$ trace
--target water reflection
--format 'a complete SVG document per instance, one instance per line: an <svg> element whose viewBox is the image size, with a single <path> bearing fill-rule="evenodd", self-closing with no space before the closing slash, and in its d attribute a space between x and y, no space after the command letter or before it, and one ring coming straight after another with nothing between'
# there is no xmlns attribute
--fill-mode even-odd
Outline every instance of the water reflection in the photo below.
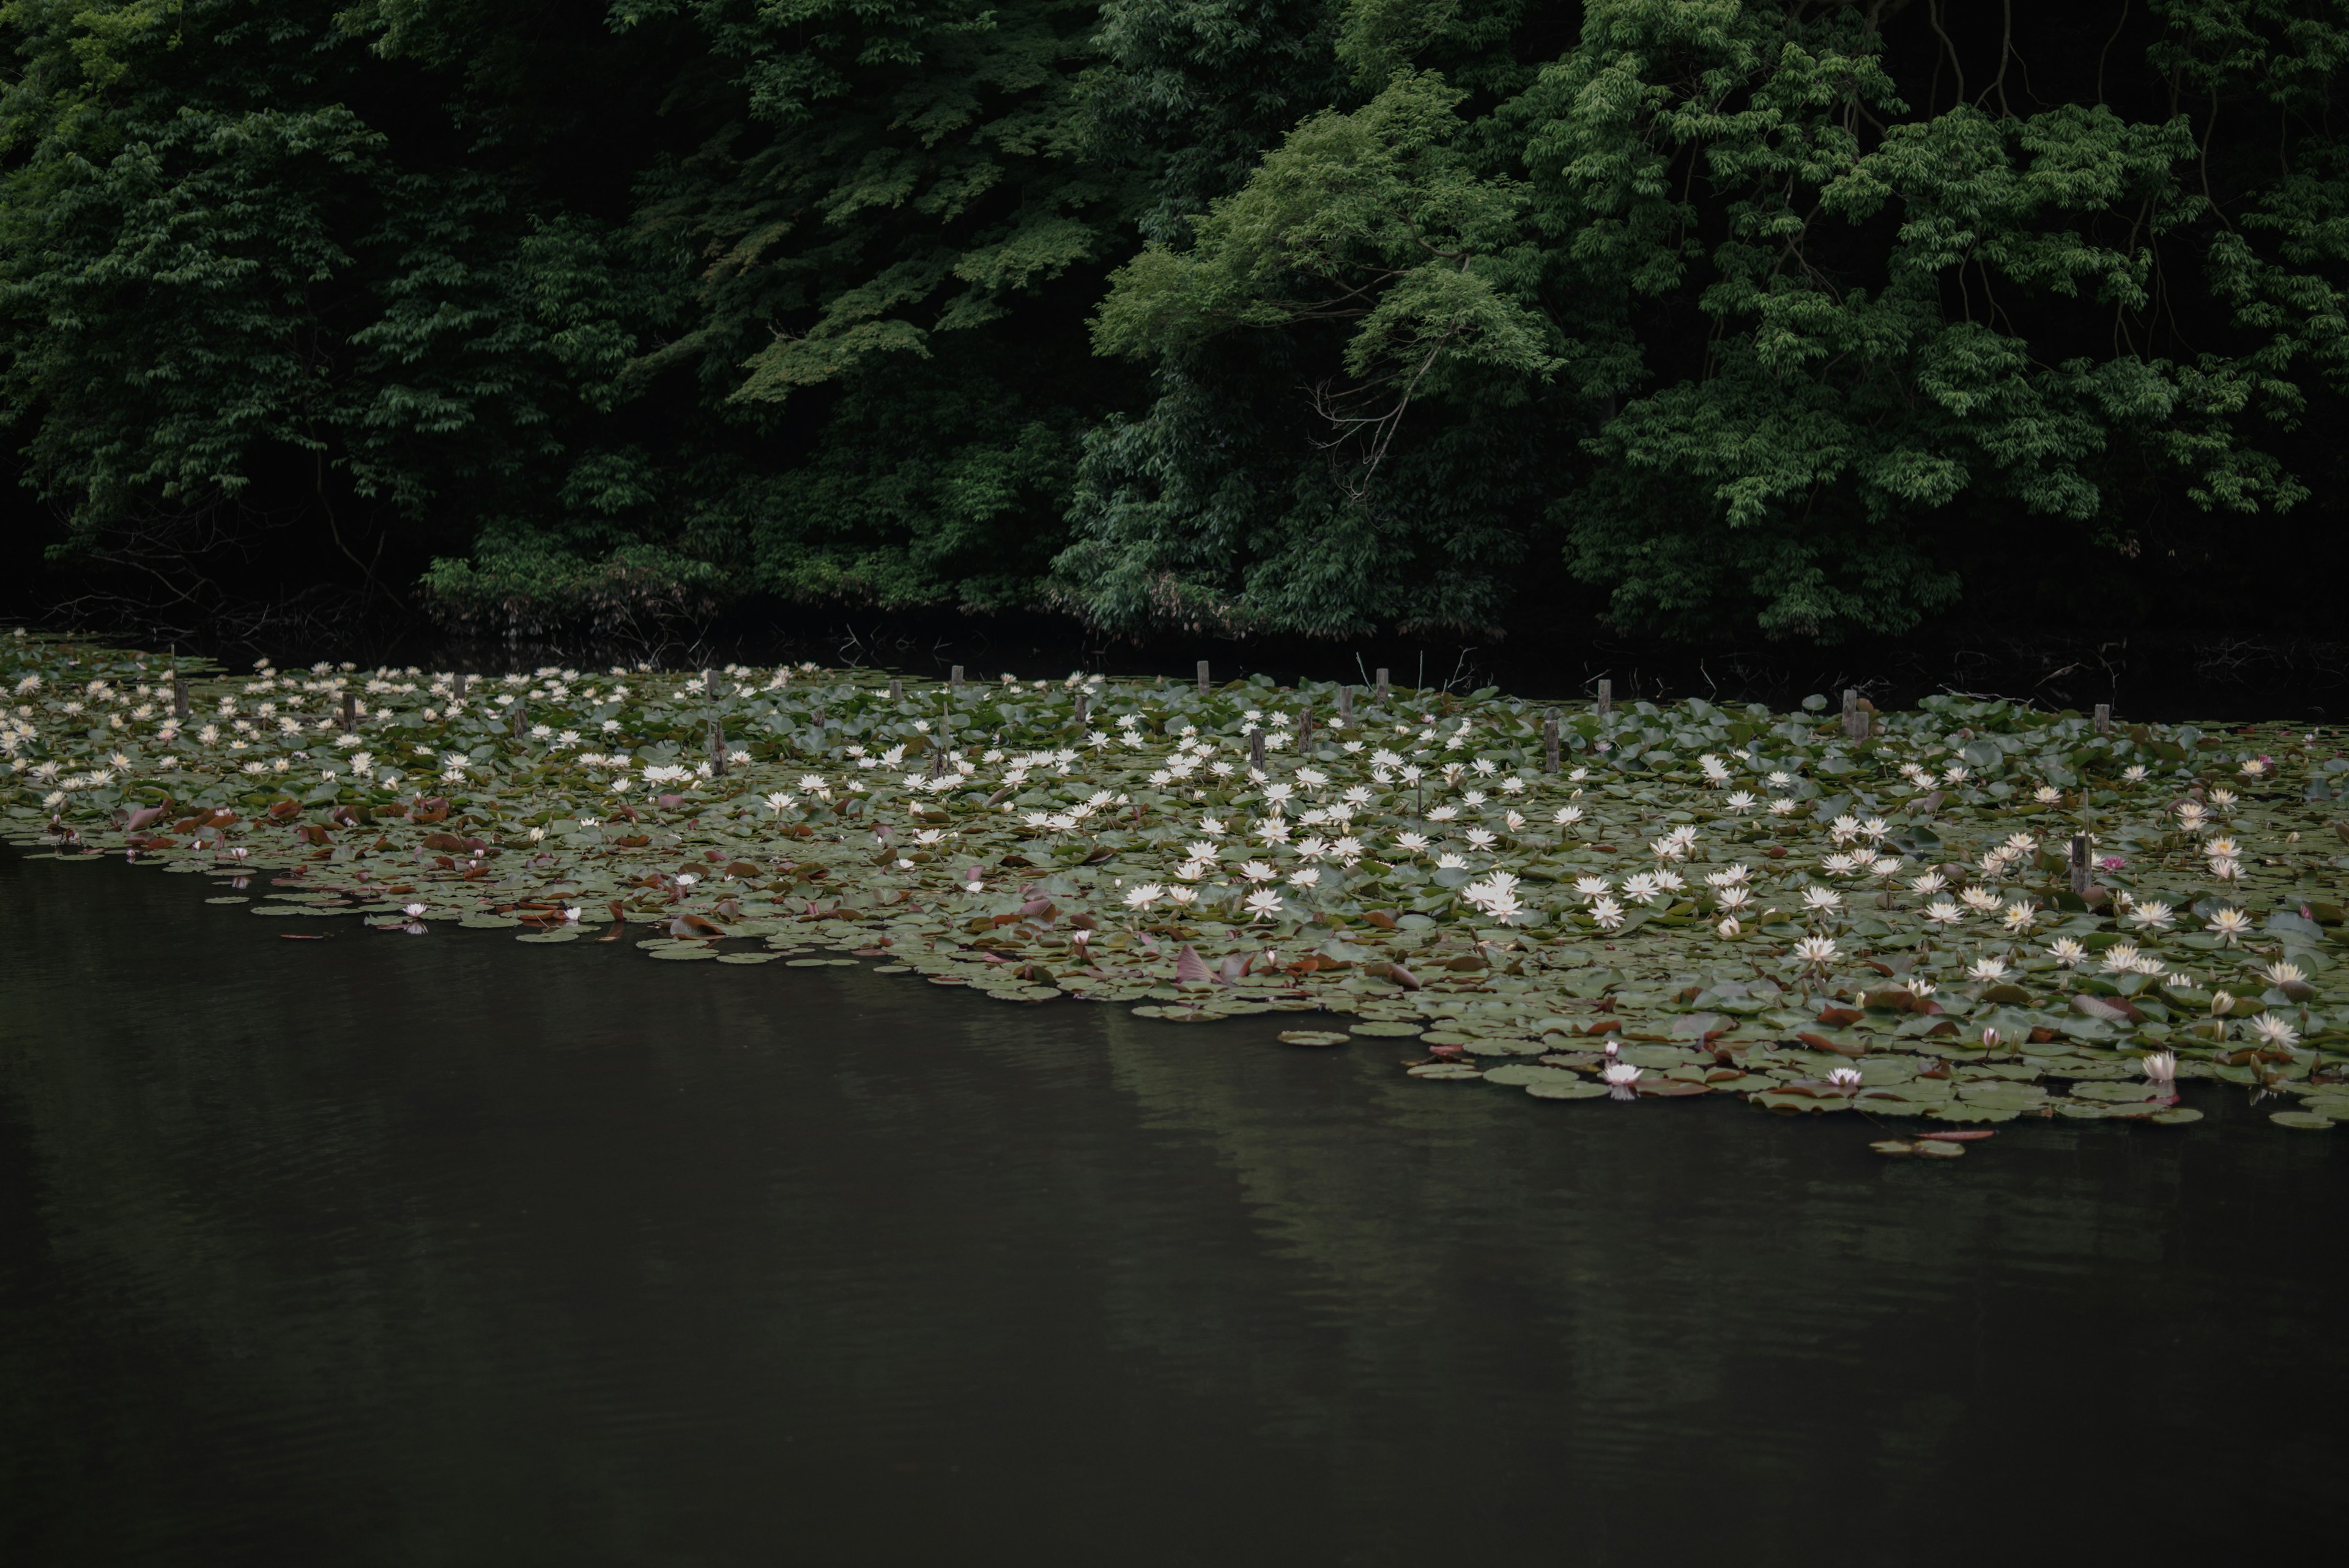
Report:
<svg viewBox="0 0 2349 1568"><path fill-rule="evenodd" d="M2203 1535L2236 1547L2322 1538L2321 1511L2244 1508L2227 1463L2333 1475L2345 1456L2328 1406L2348 1386L2322 1256L2344 1184L2332 1138L2254 1129L2226 1102L2189 1127L2020 1127L1949 1167L1878 1161L1851 1122L1784 1123L1732 1105L1562 1104L1400 1077L1392 1044L1288 1051L1254 1021L1175 1030L1096 1007L1006 1008L858 972L651 964L624 947L523 948L486 931L395 940L335 922L330 941L288 942L190 876L16 857L0 861L0 1488L10 1562L889 1563L1016 1553L1040 1562L1660 1562L1700 1556L1933 1561L2031 1539L2106 1553Z"/></svg>

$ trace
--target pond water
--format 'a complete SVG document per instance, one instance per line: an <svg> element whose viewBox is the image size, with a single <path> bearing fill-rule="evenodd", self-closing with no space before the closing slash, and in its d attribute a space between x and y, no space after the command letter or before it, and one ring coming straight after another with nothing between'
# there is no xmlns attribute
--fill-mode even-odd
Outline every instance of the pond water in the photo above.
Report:
<svg viewBox="0 0 2349 1568"><path fill-rule="evenodd" d="M1734 1103L1541 1103L1512 1090L1406 1080L1391 1044L1306 1051L1273 1044L1277 1017L1180 1028L1074 1002L1016 1008L860 971L651 963L627 945L527 948L495 931L390 936L326 920L295 926L202 903L206 878L0 852L0 1558L13 1564L295 1563L327 1564L1239 1563L1947 1562L1965 1556L2334 1547L2349 1433L2340 1272L2345 1157L2338 1135L2278 1132L2236 1092L2189 1086L2209 1119L2185 1127L2020 1122L1946 1165L1881 1160L1855 1118L1782 1121Z"/></svg>

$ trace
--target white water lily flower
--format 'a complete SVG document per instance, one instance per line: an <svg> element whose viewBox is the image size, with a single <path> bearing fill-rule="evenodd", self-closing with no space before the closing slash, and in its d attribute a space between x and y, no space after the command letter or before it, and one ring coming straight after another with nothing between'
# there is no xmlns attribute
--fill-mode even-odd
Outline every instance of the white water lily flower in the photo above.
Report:
<svg viewBox="0 0 2349 1568"><path fill-rule="evenodd" d="M1995 982L2005 979L2006 964L2002 959L1993 956L1985 956L1976 960L1970 965L1967 972L1970 979L1982 982Z"/></svg>
<svg viewBox="0 0 2349 1568"><path fill-rule="evenodd" d="M1844 1066L1830 1069L1825 1077L1827 1084L1848 1093L1856 1091L1861 1085L1863 1075L1858 1068Z"/></svg>
<svg viewBox="0 0 2349 1568"><path fill-rule="evenodd" d="M2165 902L2151 900L2136 904L2127 917L2132 923L2149 929L2168 929L2174 924L2174 915L2171 906Z"/></svg>
<svg viewBox="0 0 2349 1568"><path fill-rule="evenodd" d="M1128 907L1144 910L1164 895L1164 889L1162 885L1155 883L1143 883L1126 890L1123 901Z"/></svg>
<svg viewBox="0 0 2349 1568"><path fill-rule="evenodd" d="M1602 929L1611 931L1619 928L1627 918L1622 906L1611 898L1602 896L1591 900L1590 913L1594 920Z"/></svg>
<svg viewBox="0 0 2349 1568"><path fill-rule="evenodd" d="M1247 903L1252 920L1274 919L1281 910L1281 896L1275 890L1268 888L1259 888L1248 893Z"/></svg>
<svg viewBox="0 0 2349 1568"><path fill-rule="evenodd" d="M1927 924L1949 927L1954 927L1965 917L1957 904L1948 899L1937 899L1927 905L1921 916Z"/></svg>
<svg viewBox="0 0 2349 1568"><path fill-rule="evenodd" d="M2178 1060L2174 1052L2163 1050L2147 1054L2141 1060L2141 1069L2148 1081L2160 1085L2170 1085L2175 1080Z"/></svg>
<svg viewBox="0 0 2349 1568"><path fill-rule="evenodd" d="M2250 1030L2266 1046L2271 1049L2289 1050L2297 1044L2300 1037L2297 1030L2283 1019L2264 1011L2251 1019L2249 1023Z"/></svg>
<svg viewBox="0 0 2349 1568"><path fill-rule="evenodd" d="M2046 950L2061 967L2067 969L2074 968L2087 957L2086 950L2081 942L2072 937L2058 937Z"/></svg>

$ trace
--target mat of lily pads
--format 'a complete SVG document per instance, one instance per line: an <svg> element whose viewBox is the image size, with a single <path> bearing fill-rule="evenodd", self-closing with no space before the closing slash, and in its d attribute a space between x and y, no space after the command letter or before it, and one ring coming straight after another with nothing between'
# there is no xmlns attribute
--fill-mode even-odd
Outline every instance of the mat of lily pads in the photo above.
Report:
<svg viewBox="0 0 2349 1568"><path fill-rule="evenodd" d="M1705 703L1547 706L1499 694L1069 680L916 682L862 670L554 670L469 675L322 666L243 674L23 631L0 640L0 822L14 843L204 874L258 917L350 915L392 938L453 925L510 930L525 944L632 940L654 960L812 967L859 963L1020 1003L1076 997L1174 1023L1276 1013L1282 1043L1386 1049L1414 1076L1558 1100L1641 1102L1728 1095L1781 1115L1853 1114L1888 1125L1884 1153L1948 1158L1992 1125L2027 1116L2173 1124L2198 1117L2179 1081L2210 1079L2264 1102L2278 1127L2322 1131L2349 1115L2349 968L2342 964L2349 775L2339 733L2280 726L2112 725L2001 701L1936 697L1911 712L1847 715ZM2070 859L2075 834L2090 854L2084 892Z"/></svg>

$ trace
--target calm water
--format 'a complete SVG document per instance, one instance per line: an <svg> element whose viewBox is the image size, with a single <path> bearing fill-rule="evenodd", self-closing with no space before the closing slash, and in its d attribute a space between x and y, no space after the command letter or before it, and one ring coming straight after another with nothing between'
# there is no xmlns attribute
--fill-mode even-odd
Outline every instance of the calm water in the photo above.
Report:
<svg viewBox="0 0 2349 1568"><path fill-rule="evenodd" d="M0 854L0 1556L10 1564L1496 1563L1899 1563L2338 1545L2344 1460L2343 1135L2285 1135L2215 1096L2197 1127L2016 1127L1949 1167L1879 1161L1856 1121L1787 1124L1732 1104L1568 1104L1401 1078L1392 1044L1314 1053L1273 1045L1268 1020L1183 1030L1073 1003L1017 1009L864 972L651 963L626 946L524 947L486 931L280 940L289 923L203 904L205 878Z"/></svg>

